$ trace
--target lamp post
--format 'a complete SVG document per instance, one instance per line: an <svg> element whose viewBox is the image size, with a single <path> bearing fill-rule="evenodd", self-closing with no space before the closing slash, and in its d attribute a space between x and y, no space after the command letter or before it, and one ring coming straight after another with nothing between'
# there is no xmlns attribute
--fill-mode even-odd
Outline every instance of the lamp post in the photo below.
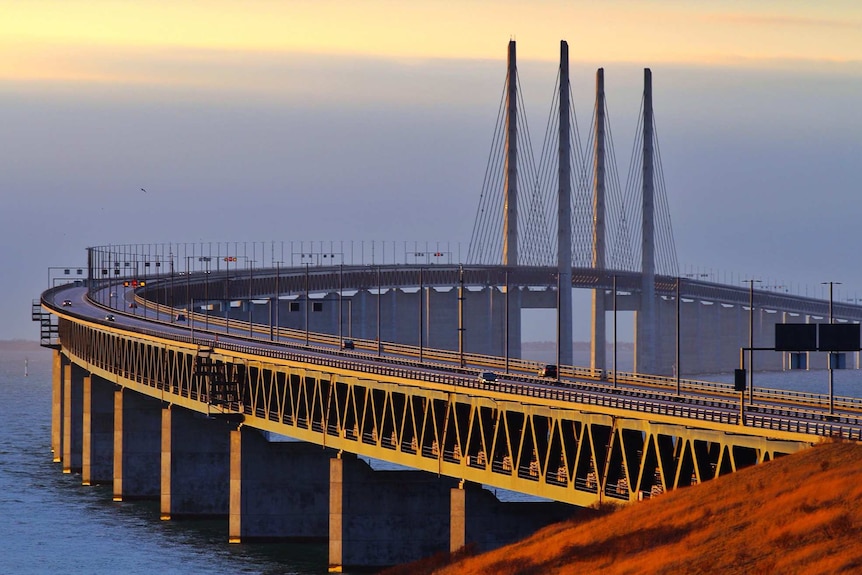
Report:
<svg viewBox="0 0 862 575"><path fill-rule="evenodd" d="M229 275L230 263L232 256L227 255L223 258L226 264L226 270L224 284L224 299L225 305L224 309L225 323L225 330L226 334L229 334L229 330L230 324L229 325L230 308L229 285L230 277ZM226 244L226 252L229 253L229 244Z"/></svg>
<svg viewBox="0 0 862 575"><path fill-rule="evenodd" d="M424 324L424 308L423 304L424 296L423 271L421 267L418 272L419 278L419 290L418 294L419 296L418 300L419 314L419 361L423 362Z"/></svg>
<svg viewBox="0 0 862 575"><path fill-rule="evenodd" d="M506 266L505 273L505 287L506 291L505 304L504 333L505 363L505 373L509 374L509 355L510 351L509 342L509 293L510 289L509 282L509 268Z"/></svg>
<svg viewBox="0 0 862 575"><path fill-rule="evenodd" d="M253 295L253 266L256 260L246 259L249 270L249 280L248 303L249 331L249 336L254 338L253 327L253 303L252 299Z"/></svg>
<svg viewBox="0 0 862 575"><path fill-rule="evenodd" d="M272 326L273 316L274 314L275 334L275 340L279 340L280 326L280 316L279 318L280 310L279 300L280 294L280 269L281 261L275 261L276 269L276 277L274 303L275 309L270 311L271 327L270 340L274 339Z"/></svg>
<svg viewBox="0 0 862 575"><path fill-rule="evenodd" d="M614 273L612 286L613 292L613 331L614 335L612 359L613 367L613 387L616 388L617 384L617 275Z"/></svg>
<svg viewBox="0 0 862 575"><path fill-rule="evenodd" d="M464 326L463 318L464 288L464 282L463 265L459 265L458 294L458 337L459 363L462 368L465 366L464 355Z"/></svg>
<svg viewBox="0 0 862 575"><path fill-rule="evenodd" d="M561 321L561 277L561 273L556 273L556 317L556 358L555 362L557 366L557 379L559 379L559 375L562 368L561 361L561 336L562 332Z"/></svg>
<svg viewBox="0 0 862 575"><path fill-rule="evenodd" d="M343 345L343 272L343 262L341 262L339 266L339 290L338 301L339 305L338 310L339 319L338 324L339 346Z"/></svg>
<svg viewBox="0 0 862 575"><path fill-rule="evenodd" d="M676 388L677 396L681 396L681 367L680 363L681 353L681 303L680 288L681 278L677 276L676 281L676 361L676 375Z"/></svg>
<svg viewBox="0 0 862 575"><path fill-rule="evenodd" d="M829 395L829 414L834 415L834 403L833 384L834 380L833 369L833 353L831 350L827 352L828 389ZM822 285L829 285L828 323L833 324L833 285L841 285L841 282L836 282L831 281L827 282L821 282Z"/></svg>
<svg viewBox="0 0 862 575"><path fill-rule="evenodd" d="M753 342L753 327L754 315L753 298L754 292L753 287L755 283L761 283L761 280L757 279L749 279L742 282L749 284L749 372L748 376L749 396L749 404L753 404Z"/></svg>
<svg viewBox="0 0 862 575"><path fill-rule="evenodd" d="M205 304L204 310L205 312L205 330L208 330L208 317L209 305L208 288L209 282L210 266L211 256L202 256L198 258L198 260L204 262L206 275L205 280L204 288L205 292L204 296Z"/></svg>
<svg viewBox="0 0 862 575"><path fill-rule="evenodd" d="M380 275L380 266L377 266L376 274L377 280L377 348L378 356L380 356L382 352L381 341L381 307L382 291Z"/></svg>
<svg viewBox="0 0 862 575"><path fill-rule="evenodd" d="M305 345L308 346L309 344L309 302L310 304L309 295L309 262L305 262L305 268L306 266L305 275Z"/></svg>
<svg viewBox="0 0 862 575"><path fill-rule="evenodd" d="M186 295L185 300L187 306L191 306L190 285L190 260L195 256L185 256L186 264ZM175 318L175 315L172 310L171 317L171 322L173 322ZM189 315L191 315L191 307L189 307Z"/></svg>

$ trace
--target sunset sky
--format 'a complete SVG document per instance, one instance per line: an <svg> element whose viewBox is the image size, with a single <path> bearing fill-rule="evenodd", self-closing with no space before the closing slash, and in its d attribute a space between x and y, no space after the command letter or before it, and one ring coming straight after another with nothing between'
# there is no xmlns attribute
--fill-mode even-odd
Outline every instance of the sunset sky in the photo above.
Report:
<svg viewBox="0 0 862 575"><path fill-rule="evenodd" d="M134 2L114 0L0 1L0 237L8 255L0 281L0 339L38 337L38 327L29 321L29 303L47 286L48 266L84 265L87 245L174 241L399 240L469 242L505 74L506 44L517 39L520 77L535 143L543 132L553 90L560 39L569 41L576 113L589 125L595 69L603 65L620 173L625 174L641 95L642 68L652 68L657 128L681 267L761 278L813 295L821 293L820 281L841 281L838 298L862 296L858 226L862 212L862 4L855 0L783 1L393 1L186 0ZM583 338L589 322L583 317L575 336Z"/></svg>

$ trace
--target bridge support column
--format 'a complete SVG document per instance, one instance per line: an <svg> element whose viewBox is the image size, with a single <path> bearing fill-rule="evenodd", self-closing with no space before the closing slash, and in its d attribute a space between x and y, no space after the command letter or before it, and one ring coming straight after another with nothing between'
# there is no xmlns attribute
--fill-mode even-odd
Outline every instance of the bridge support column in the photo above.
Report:
<svg viewBox="0 0 862 575"><path fill-rule="evenodd" d="M88 485L110 483L112 479L113 453L114 440L113 436L114 394L113 384L97 376L86 374L83 381L83 414L82 479L82 485Z"/></svg>
<svg viewBox="0 0 862 575"><path fill-rule="evenodd" d="M119 501L133 499L155 499L159 496L160 484L161 402L131 391L120 389L114 392L114 464L113 501Z"/></svg>
<svg viewBox="0 0 862 575"><path fill-rule="evenodd" d="M411 471L374 471L365 462L348 455L330 461L329 552L330 571L340 572L342 568L362 568L381 567L416 560L450 548L450 522L451 490L458 482L449 478L438 478L431 474Z"/></svg>
<svg viewBox="0 0 862 575"><path fill-rule="evenodd" d="M553 502L502 502L491 492L474 483L468 483L460 487L452 488L450 498L450 552L454 552L469 544L475 545L477 551L485 551L497 548L526 537L544 526L570 518L577 510L574 506Z"/></svg>
<svg viewBox="0 0 862 575"><path fill-rule="evenodd" d="M83 392L83 382L85 375L85 371L77 366L70 363L68 370L64 370L63 385L63 453L62 459L63 473L80 472L82 455Z"/></svg>
<svg viewBox="0 0 862 575"><path fill-rule="evenodd" d="M160 511L162 520L183 517L227 516L229 508L229 439L230 427L224 422L208 419L177 406L169 406L161 410L161 476Z"/></svg>
<svg viewBox="0 0 862 575"><path fill-rule="evenodd" d="M450 489L450 526L449 549L450 553L456 552L462 548L467 544L466 535L467 537L466 496L466 491L462 486Z"/></svg>
<svg viewBox="0 0 862 575"><path fill-rule="evenodd" d="M52 425L51 446L53 454L53 460L56 464L62 461L63 451L64 389L64 382L70 375L70 364L68 359L58 349L53 356L52 379Z"/></svg>
<svg viewBox="0 0 862 575"><path fill-rule="evenodd" d="M328 486L329 462L334 453L312 444L295 442L270 442L257 430L247 427L230 431L229 524L229 542L236 543L257 539L295 538L300 539L324 539L328 532Z"/></svg>

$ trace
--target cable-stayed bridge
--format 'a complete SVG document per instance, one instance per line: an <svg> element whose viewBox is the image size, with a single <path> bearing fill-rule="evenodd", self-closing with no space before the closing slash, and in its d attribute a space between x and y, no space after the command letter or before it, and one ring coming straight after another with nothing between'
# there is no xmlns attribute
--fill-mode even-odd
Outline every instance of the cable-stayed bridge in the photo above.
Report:
<svg viewBox="0 0 862 575"><path fill-rule="evenodd" d="M162 517L225 516L232 541L279 537L327 537L332 567L389 564L475 541L489 548L560 515L560 507L511 508L491 497L479 484L579 506L650 498L798 450L829 437L860 439L862 401L823 394L800 394L749 385L744 395L731 386L681 377L682 373L729 370L739 365L743 348L771 348L775 323L838 320L850 324L862 321L862 307L758 289L755 281L737 287L679 277L652 118L650 74L646 71L641 134L627 191L621 194L609 144L601 71L597 76L596 110L587 153L580 152L569 94L567 45L562 43L556 121L549 123L548 143L556 133L557 149L534 166L522 139L515 46L511 43L500 131L505 141L494 145L468 254L463 263L446 248L404 250L402 262L349 257L343 246L284 252L284 243L111 245L88 248L86 266L59 269L33 311L45 345L56 349L51 446L64 471L81 473L84 484L111 483L115 499L158 498ZM521 359L521 311L532 307L558 310L558 370L537 375L535 363ZM636 312L635 372L621 372L605 357L606 319L622 309ZM571 286L593 292L591 366L571 366ZM356 455L408 467L417 472L373 472ZM757 365L782 365L787 353L758 350ZM273 433L303 442L275 442Z"/></svg>

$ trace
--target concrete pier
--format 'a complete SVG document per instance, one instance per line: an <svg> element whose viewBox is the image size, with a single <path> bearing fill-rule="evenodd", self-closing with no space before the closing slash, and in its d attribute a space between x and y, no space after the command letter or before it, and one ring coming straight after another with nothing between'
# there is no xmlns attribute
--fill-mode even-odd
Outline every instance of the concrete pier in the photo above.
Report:
<svg viewBox="0 0 862 575"><path fill-rule="evenodd" d="M62 464L64 473L80 473L82 465L83 432L82 427L83 419L82 415L83 409L83 385L87 372L82 368L76 365L70 365L68 370L64 368L63 385L63 419Z"/></svg>
<svg viewBox="0 0 862 575"><path fill-rule="evenodd" d="M346 454L341 458L332 459L330 463L329 548L330 571L337 572L350 567L382 567L411 561L450 549L450 491L458 482L450 478L439 478L431 474L415 471L374 471L363 461Z"/></svg>
<svg viewBox="0 0 862 575"><path fill-rule="evenodd" d="M323 539L328 535L329 461L336 455L332 451L311 444L296 442L269 442L259 430L243 427L230 432L229 525L229 541L233 543L274 539Z"/></svg>
<svg viewBox="0 0 862 575"><path fill-rule="evenodd" d="M114 417L114 384L88 373L83 379L82 470L82 485L107 484L113 481Z"/></svg>
<svg viewBox="0 0 862 575"><path fill-rule="evenodd" d="M374 568L413 561L445 551L455 551L472 543L480 550L490 550L520 539L548 524L568 518L575 512L572 506L551 502L501 502L492 493L478 485L419 471L375 471L363 461L347 455L330 461L329 560L331 572L349 568Z"/></svg>
<svg viewBox="0 0 862 575"><path fill-rule="evenodd" d="M70 367L68 360L60 351L56 351L53 355L52 374L52 400L51 423L51 448L53 456L53 462L58 463L62 461L63 447L63 426L64 410L63 405L64 377L68 377L68 371Z"/></svg>
<svg viewBox="0 0 862 575"><path fill-rule="evenodd" d="M229 450L231 426L225 422L210 419L177 406L169 406L161 410L161 438L160 513L163 520L184 517L227 517L229 508Z"/></svg>
<svg viewBox="0 0 862 575"><path fill-rule="evenodd" d="M115 501L134 499L157 499L160 493L161 449L161 402L126 389L121 389L114 392L114 464L113 497Z"/></svg>

